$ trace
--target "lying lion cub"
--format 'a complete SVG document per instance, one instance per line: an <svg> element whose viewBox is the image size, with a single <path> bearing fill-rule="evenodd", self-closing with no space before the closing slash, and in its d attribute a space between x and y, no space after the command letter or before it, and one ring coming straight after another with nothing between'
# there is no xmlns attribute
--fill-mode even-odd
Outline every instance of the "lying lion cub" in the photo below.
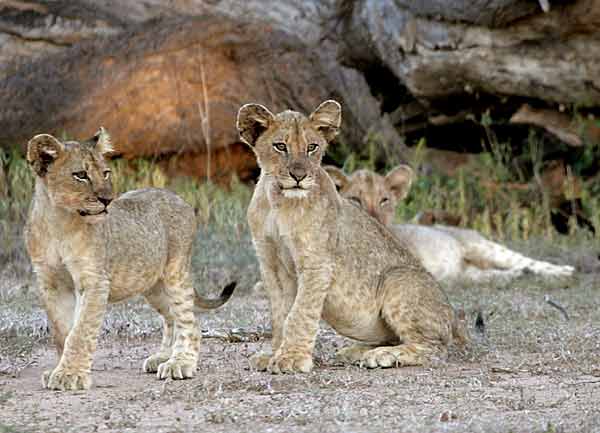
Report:
<svg viewBox="0 0 600 433"><path fill-rule="evenodd" d="M109 136L102 127L93 138L81 143L73 141L62 142L50 135L43 134L33 137L28 144L27 159L36 175L35 188L25 232L26 242L60 359L55 369L44 374L43 386L50 389L67 390L88 389L92 384L90 372L98 334L108 302L117 302L141 293L162 316L164 327L162 344L159 352L145 360L143 367L145 372L157 372L158 377L180 379L192 377L197 363L200 340L193 309L195 305L200 308L216 308L224 304L231 296L235 283L227 286L218 300L207 300L197 297L192 286L190 271L191 250L196 230L194 210L178 196L165 190L149 189L130 191L112 201L111 172L102 155L112 150Z"/></svg>
<svg viewBox="0 0 600 433"><path fill-rule="evenodd" d="M271 303L274 355L256 354L252 360L255 367L275 373L308 372L313 368L312 354L319 322L322 317L340 333L363 342L343 350L338 354L343 361L354 362L373 368L422 364L432 357L443 355L455 337L460 343L465 341L464 329L439 285L420 263L387 229L352 202L339 195L332 180L321 166L321 159L328 145L338 132L341 122L341 106L332 100L323 103L308 117L291 110L274 115L262 105L246 104L238 112L237 127L241 137L254 150L262 172L248 210L248 218L261 269L264 286Z"/></svg>
<svg viewBox="0 0 600 433"><path fill-rule="evenodd" d="M492 241L487 240L476 231L439 225L432 227L409 224L392 224L397 203L406 197L410 189L414 175L412 169L406 165L399 165L393 169L384 177L368 170L359 170L348 176L340 169L328 165L325 169L337 185L341 195L355 202L383 224L391 228L394 232L422 262L425 268L439 281L463 279L474 281L482 281L498 278L508 279L516 277L527 271L546 277L563 277L572 275L574 268L570 266L561 266L542 261L532 259Z"/></svg>

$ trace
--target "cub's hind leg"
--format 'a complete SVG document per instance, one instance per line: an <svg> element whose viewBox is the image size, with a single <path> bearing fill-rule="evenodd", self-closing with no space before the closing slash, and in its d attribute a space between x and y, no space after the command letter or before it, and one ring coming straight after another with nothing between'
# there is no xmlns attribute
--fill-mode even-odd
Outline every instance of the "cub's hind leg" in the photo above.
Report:
<svg viewBox="0 0 600 433"><path fill-rule="evenodd" d="M165 271L164 286L165 299L167 299L173 322L172 351L168 360L158 366L157 377L162 380L171 377L175 379L193 378L197 364L201 338L197 325L194 309L195 292L192 284L190 272L190 254L182 254L181 256L172 258Z"/></svg>
<svg viewBox="0 0 600 433"><path fill-rule="evenodd" d="M163 324L163 333L161 345L159 351L146 359L143 364L143 371L150 373L156 373L160 364L164 363L171 357L172 351L174 332L174 317L170 310L170 304L167 293L163 284L159 281L151 290L145 294L145 298L149 303L161 316Z"/></svg>
<svg viewBox="0 0 600 433"><path fill-rule="evenodd" d="M464 253L464 259L468 267L473 267L483 271L477 276L477 272L473 272L471 278L491 279L496 277L505 278L513 278L522 274L527 270L539 275L547 277L567 277L572 275L575 270L572 266L555 264L540 260L533 259L510 249L496 242L490 241L474 230L436 226L436 228L449 234L461 243ZM497 275L488 271L498 271Z"/></svg>
<svg viewBox="0 0 600 433"><path fill-rule="evenodd" d="M395 334L396 341L387 342L391 345L377 347L362 353L360 364L369 368L403 366L417 366L425 364L435 358L445 358L447 354L447 347L451 340L454 320L454 312L449 304L445 295L432 277L424 273L415 273L398 270L390 270L383 283L381 292L383 296L382 303L381 317L389 329Z"/></svg>

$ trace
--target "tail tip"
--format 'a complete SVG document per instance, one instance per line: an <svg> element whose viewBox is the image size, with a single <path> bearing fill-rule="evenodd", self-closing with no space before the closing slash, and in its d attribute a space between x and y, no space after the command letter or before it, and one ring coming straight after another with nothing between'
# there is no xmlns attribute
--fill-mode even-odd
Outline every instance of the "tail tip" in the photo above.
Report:
<svg viewBox="0 0 600 433"><path fill-rule="evenodd" d="M485 334L485 323L482 312L478 310L475 322L475 328L481 335Z"/></svg>
<svg viewBox="0 0 600 433"><path fill-rule="evenodd" d="M233 281L231 282L225 286L221 294L221 299L229 299L232 295L236 287L237 283L237 281Z"/></svg>

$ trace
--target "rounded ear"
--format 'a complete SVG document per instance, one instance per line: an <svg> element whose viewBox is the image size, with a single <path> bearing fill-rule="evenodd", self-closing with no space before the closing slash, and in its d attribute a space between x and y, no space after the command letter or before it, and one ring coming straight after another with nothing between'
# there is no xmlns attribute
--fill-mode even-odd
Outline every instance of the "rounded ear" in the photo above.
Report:
<svg viewBox="0 0 600 433"><path fill-rule="evenodd" d="M328 142L332 141L339 132L341 124L341 106L337 101L331 100L327 100L320 104L316 109L308 118L314 123L317 130L320 131L323 136Z"/></svg>
<svg viewBox="0 0 600 433"><path fill-rule="evenodd" d="M407 165L399 165L390 171L385 178L385 183L394 195L397 201L405 198L410 190L414 176L413 170Z"/></svg>
<svg viewBox="0 0 600 433"><path fill-rule="evenodd" d="M105 128L101 126L92 138L87 141L91 142L94 147L103 155L114 152L114 147L113 147L111 138Z"/></svg>
<svg viewBox="0 0 600 433"><path fill-rule="evenodd" d="M28 142L27 151L27 160L37 175L41 177L45 176L49 167L64 151L64 145L57 139L51 135L47 134L40 134L35 136Z"/></svg>
<svg viewBox="0 0 600 433"><path fill-rule="evenodd" d="M239 110L237 116L236 127L241 139L250 146L254 146L257 140L260 136L271 124L274 119L274 115L265 107L259 104L252 103L243 105Z"/></svg>
<svg viewBox="0 0 600 433"><path fill-rule="evenodd" d="M349 180L345 173L337 167L329 165L323 167L324 169L333 181L339 191L344 188L348 184Z"/></svg>

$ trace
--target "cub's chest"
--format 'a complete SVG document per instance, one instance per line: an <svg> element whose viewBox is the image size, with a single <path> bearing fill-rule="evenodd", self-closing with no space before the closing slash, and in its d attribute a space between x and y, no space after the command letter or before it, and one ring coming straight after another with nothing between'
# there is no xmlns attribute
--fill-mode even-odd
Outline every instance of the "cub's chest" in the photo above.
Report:
<svg viewBox="0 0 600 433"><path fill-rule="evenodd" d="M106 253L106 241L102 236L95 233L72 233L62 238L55 241L55 247L58 252L61 260L69 270L77 270L85 268L94 268L105 265Z"/></svg>

